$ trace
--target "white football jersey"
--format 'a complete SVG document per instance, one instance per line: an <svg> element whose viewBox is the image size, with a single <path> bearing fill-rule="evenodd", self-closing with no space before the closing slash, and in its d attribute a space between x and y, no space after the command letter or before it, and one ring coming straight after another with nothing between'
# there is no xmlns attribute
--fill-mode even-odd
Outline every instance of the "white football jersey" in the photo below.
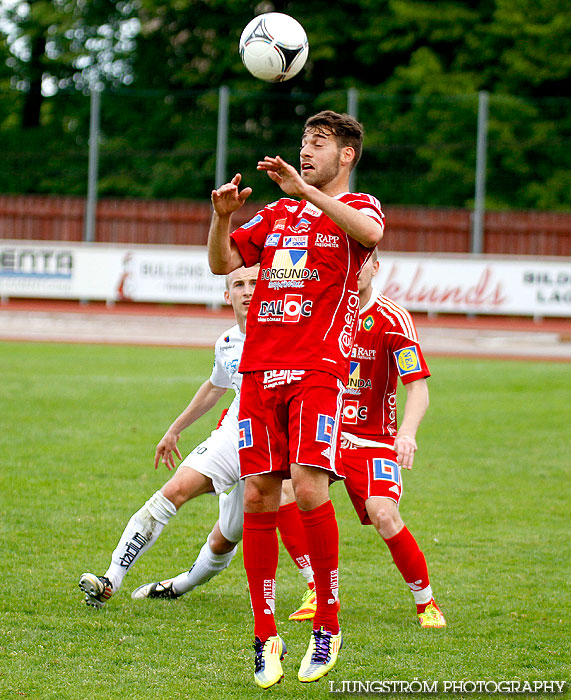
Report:
<svg viewBox="0 0 571 700"><path fill-rule="evenodd" d="M238 370L244 344L245 334L240 331L239 326L235 325L219 337L215 344L215 357L210 382L215 386L225 388L232 388L235 392L235 397L224 420L231 421L237 425L238 419L239 398L242 380L242 376Z"/></svg>

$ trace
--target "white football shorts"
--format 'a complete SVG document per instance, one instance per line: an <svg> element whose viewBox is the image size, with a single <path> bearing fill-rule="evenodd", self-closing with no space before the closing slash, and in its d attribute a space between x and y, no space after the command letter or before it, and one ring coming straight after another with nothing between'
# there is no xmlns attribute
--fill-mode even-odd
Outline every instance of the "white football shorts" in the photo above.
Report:
<svg viewBox="0 0 571 700"><path fill-rule="evenodd" d="M243 536L243 525L244 519L243 500L245 480L240 480L235 487L230 493L221 493L219 497L219 527L222 534L225 538L231 542L239 542Z"/></svg>
<svg viewBox="0 0 571 700"><path fill-rule="evenodd" d="M210 436L191 451L178 468L189 467L210 478L213 483L215 493L219 494L231 488L240 481L240 473L238 451L238 427L235 421L224 419L220 427L212 432Z"/></svg>

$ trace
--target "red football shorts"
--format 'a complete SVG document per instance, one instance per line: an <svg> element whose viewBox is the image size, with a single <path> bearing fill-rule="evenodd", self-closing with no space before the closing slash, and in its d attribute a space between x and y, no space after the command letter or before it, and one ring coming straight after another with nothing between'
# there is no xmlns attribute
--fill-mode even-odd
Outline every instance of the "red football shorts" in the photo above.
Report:
<svg viewBox="0 0 571 700"><path fill-rule="evenodd" d="M279 471L284 473L284 479L290 476L290 464L294 463L321 468L331 472L331 478L343 478L339 447L339 430L344 388L342 382L334 376L322 371L284 370L244 372L240 396L239 421L239 452L241 477Z"/></svg>
<svg viewBox="0 0 571 700"><path fill-rule="evenodd" d="M396 453L393 449L377 447L345 448L341 451L341 457L345 474L345 486L362 524L371 524L366 509L365 503L368 498L376 496L387 498L399 503L402 492L402 483Z"/></svg>

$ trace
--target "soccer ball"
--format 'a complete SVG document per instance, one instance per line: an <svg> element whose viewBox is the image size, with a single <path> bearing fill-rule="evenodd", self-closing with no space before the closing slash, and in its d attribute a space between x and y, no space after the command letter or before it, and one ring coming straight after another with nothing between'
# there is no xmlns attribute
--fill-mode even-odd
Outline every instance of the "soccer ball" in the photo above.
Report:
<svg viewBox="0 0 571 700"><path fill-rule="evenodd" d="M240 55L244 64L251 74L260 79L271 82L281 82L291 79L304 67L309 51L307 37L305 31L299 22L293 18L283 13L272 12L258 15L246 26L242 33L239 44Z"/></svg>

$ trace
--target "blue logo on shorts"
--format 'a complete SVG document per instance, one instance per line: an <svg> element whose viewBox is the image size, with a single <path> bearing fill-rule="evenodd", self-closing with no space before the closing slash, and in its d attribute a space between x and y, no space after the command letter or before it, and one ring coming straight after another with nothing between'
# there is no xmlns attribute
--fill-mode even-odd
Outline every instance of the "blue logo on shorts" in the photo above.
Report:
<svg viewBox="0 0 571 700"><path fill-rule="evenodd" d="M322 414L318 414L318 421L316 439L317 441L326 443L331 445L333 432L335 425L335 419L330 416Z"/></svg>
<svg viewBox="0 0 571 700"><path fill-rule="evenodd" d="M384 458L373 458L373 476L375 480L388 480L400 484L399 473L399 468L397 462Z"/></svg>
<svg viewBox="0 0 571 700"><path fill-rule="evenodd" d="M239 440L238 449L247 448L253 446L253 441L251 423L251 419L245 419L239 421L238 425L239 429Z"/></svg>

